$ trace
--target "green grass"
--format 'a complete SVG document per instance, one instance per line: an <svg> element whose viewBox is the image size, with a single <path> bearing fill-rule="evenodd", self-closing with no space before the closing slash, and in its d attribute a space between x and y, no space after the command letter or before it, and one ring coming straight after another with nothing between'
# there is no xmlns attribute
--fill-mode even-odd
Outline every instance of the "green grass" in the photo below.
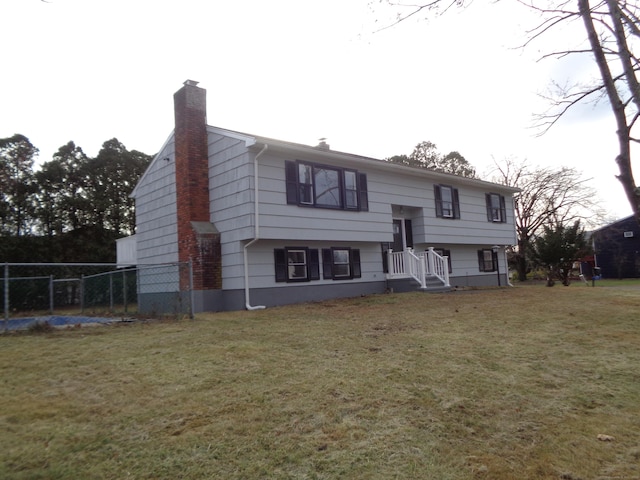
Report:
<svg viewBox="0 0 640 480"><path fill-rule="evenodd" d="M622 287L626 286L631 287L640 287L640 279L631 278L633 279L606 279L596 280L595 283L596 286L607 287Z"/></svg>
<svg viewBox="0 0 640 480"><path fill-rule="evenodd" d="M578 284L550 288L523 286L442 294L392 294L246 312L199 315L195 320L140 322L128 325L65 329L37 334L0 335L0 479L178 479L334 479L426 478L431 479L640 479L640 288L593 288ZM613 441L599 441L598 434L613 436Z"/></svg>

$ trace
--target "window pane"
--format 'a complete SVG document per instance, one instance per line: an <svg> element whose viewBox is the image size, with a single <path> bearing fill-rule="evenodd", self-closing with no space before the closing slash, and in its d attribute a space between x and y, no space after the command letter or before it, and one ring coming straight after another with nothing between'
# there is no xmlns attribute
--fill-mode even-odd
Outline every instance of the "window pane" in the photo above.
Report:
<svg viewBox="0 0 640 480"><path fill-rule="evenodd" d="M496 222L502 221L501 214L501 207L500 196L496 194L491 194L490 196L491 202L491 206L492 220Z"/></svg>
<svg viewBox="0 0 640 480"><path fill-rule="evenodd" d="M453 217L453 197L451 188L443 186L442 185L441 190L442 212L444 217Z"/></svg>
<svg viewBox="0 0 640 480"><path fill-rule="evenodd" d="M335 207L341 207L340 194L339 171L326 168L314 168L314 175L316 194L316 205Z"/></svg>
<svg viewBox="0 0 640 480"><path fill-rule="evenodd" d="M494 270L493 261L493 252L490 250L483 250L483 255L484 271L492 271Z"/></svg>
<svg viewBox="0 0 640 480"><path fill-rule="evenodd" d="M333 267L334 277L350 277L350 268L349 261L350 251L346 249L345 250L333 249Z"/></svg>
<svg viewBox="0 0 640 480"><path fill-rule="evenodd" d="M441 187L441 197L443 202L447 201L445 202L451 203L452 201L452 192L450 187L442 186Z"/></svg>
<svg viewBox="0 0 640 480"><path fill-rule="evenodd" d="M311 184L311 165L299 164L299 183L304 184Z"/></svg>
<svg viewBox="0 0 640 480"><path fill-rule="evenodd" d="M357 208L357 192L355 191L346 191L345 195L346 205L347 208Z"/></svg>
<svg viewBox="0 0 640 480"><path fill-rule="evenodd" d="M300 203L307 204L313 204L312 168L310 165L299 164L298 169L298 181L300 188Z"/></svg>
<svg viewBox="0 0 640 480"><path fill-rule="evenodd" d="M357 194L356 173L351 171L344 171L345 185L345 196L346 208L358 208L357 199Z"/></svg>
<svg viewBox="0 0 640 480"><path fill-rule="evenodd" d="M290 264L305 264L306 262L306 252L303 250L292 250L288 251L288 260Z"/></svg>
<svg viewBox="0 0 640 480"><path fill-rule="evenodd" d="M290 280L299 279L307 279L306 250L287 250L288 276Z"/></svg>
<svg viewBox="0 0 640 480"><path fill-rule="evenodd" d="M335 249L337 250L333 250L333 256L334 264L340 264L349 263L349 251L347 250L339 250Z"/></svg>
<svg viewBox="0 0 640 480"><path fill-rule="evenodd" d="M350 277L350 269L348 264L344 265L335 265L334 268L334 276L335 278L342 277Z"/></svg>
<svg viewBox="0 0 640 480"><path fill-rule="evenodd" d="M302 265L290 265L289 268L289 279L306 279L307 277L307 270L306 266Z"/></svg>

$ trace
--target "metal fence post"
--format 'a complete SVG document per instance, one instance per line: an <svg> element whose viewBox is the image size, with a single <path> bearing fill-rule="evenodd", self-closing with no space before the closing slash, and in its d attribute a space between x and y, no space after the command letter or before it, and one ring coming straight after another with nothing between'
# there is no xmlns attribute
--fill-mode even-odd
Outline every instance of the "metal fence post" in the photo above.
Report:
<svg viewBox="0 0 640 480"><path fill-rule="evenodd" d="M109 298L110 302L109 309L110 313L113 313L114 309L113 285L113 276L109 274Z"/></svg>
<svg viewBox="0 0 640 480"><path fill-rule="evenodd" d="M54 276L51 274L49 278L49 297L50 314L53 315L54 313Z"/></svg>
<svg viewBox="0 0 640 480"><path fill-rule="evenodd" d="M5 263L4 270L4 325L5 331L8 331L9 321L9 313L10 309L9 302L9 267L8 263Z"/></svg>
<svg viewBox="0 0 640 480"><path fill-rule="evenodd" d="M126 273L126 269L122 269L123 283L123 297L124 311L126 314L128 310L127 301L127 294Z"/></svg>
<svg viewBox="0 0 640 480"><path fill-rule="evenodd" d="M193 266L191 258L188 263L189 275L189 295L190 299L189 312L189 318L192 319L194 318L194 305L195 299L194 301L193 280Z"/></svg>
<svg viewBox="0 0 640 480"><path fill-rule="evenodd" d="M84 278L84 274L81 274L80 283L80 301L81 313L84 314L85 304L84 293L85 285Z"/></svg>

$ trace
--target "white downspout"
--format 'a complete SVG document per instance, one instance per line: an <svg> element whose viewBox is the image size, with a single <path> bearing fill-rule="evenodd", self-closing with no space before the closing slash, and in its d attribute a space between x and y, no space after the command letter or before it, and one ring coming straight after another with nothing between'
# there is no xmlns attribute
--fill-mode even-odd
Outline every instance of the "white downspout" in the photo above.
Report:
<svg viewBox="0 0 640 480"><path fill-rule="evenodd" d="M254 238L246 244L245 243L243 252L244 260L244 274L245 296L245 305L246 309L251 311L267 308L263 305L257 306L250 306L249 278L248 248L253 244L259 240L259 204L258 173L258 158L267 150L268 146L266 143L261 150L254 158L254 227L255 229Z"/></svg>
<svg viewBox="0 0 640 480"><path fill-rule="evenodd" d="M515 286L511 283L510 275L509 274L508 259L507 255L506 248L504 248L504 256L506 275L506 282L508 286L513 287Z"/></svg>

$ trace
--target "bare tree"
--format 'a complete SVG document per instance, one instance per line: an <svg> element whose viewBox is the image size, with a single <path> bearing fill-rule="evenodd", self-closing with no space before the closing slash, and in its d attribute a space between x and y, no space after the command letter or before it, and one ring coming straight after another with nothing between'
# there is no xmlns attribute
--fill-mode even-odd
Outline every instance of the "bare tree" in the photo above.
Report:
<svg viewBox="0 0 640 480"><path fill-rule="evenodd" d="M599 71L598 81L588 84L577 84L573 87L561 89L552 100L552 109L539 116L542 132L547 131L574 106L603 99L608 101L616 123L616 134L618 142L618 152L615 159L619 172L617 176L625 193L636 219L640 224L640 189L634 178L631 157L631 147L633 143L640 143L640 138L633 135L640 113L640 82L638 75L640 68L640 59L634 50L640 43L640 0L517 0L520 4L538 13L541 19L537 25L529 31L523 46L525 47L573 21L579 21L583 24L585 36L573 49L555 51L544 54L542 58L562 58L572 55L591 55ZM396 19L384 28L389 28L421 13L436 15L441 14L453 7L469 4L473 0L435 0L414 4L385 0L387 4L398 9Z"/></svg>
<svg viewBox="0 0 640 480"><path fill-rule="evenodd" d="M633 136L633 130L640 112L640 84L638 78L640 63L632 48L640 36L640 6L637 0L575 0L575 9L569 8L573 1L553 2L547 1L547 8L540 7L541 2L518 0L523 4L539 12L543 17L542 22L532 30L527 45L553 29L578 18L583 23L589 47L547 53L543 58L560 58L572 55L592 55L598 68L600 79L588 85L578 85L559 91L560 95L552 100L552 109L540 117L545 131L549 129L575 105L604 98L608 101L616 123L616 134L618 142L618 152L615 158L619 171L618 177L636 218L640 224L640 191L634 179L631 160L631 146L633 142L639 143L640 139Z"/></svg>
<svg viewBox="0 0 640 480"><path fill-rule="evenodd" d="M580 172L575 169L566 167L551 168L533 167L529 166L526 161L520 161L510 158L500 163L494 162L495 168L492 174L492 181L521 189L514 197L514 212L517 236L517 247L512 256L520 281L525 281L529 264L528 260L531 250L532 240L547 227L554 228L580 221L588 225L603 214L595 190L587 184L588 180L582 178Z"/></svg>

